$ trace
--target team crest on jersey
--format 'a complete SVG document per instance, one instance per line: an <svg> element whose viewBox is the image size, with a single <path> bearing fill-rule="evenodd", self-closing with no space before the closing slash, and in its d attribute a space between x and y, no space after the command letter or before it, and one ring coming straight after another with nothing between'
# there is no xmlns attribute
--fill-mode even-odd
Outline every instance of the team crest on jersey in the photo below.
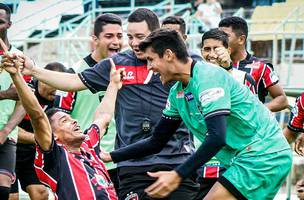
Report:
<svg viewBox="0 0 304 200"><path fill-rule="evenodd" d="M182 90L183 91L178 91L176 97L177 98L184 98L184 91Z"/></svg>
<svg viewBox="0 0 304 200"><path fill-rule="evenodd" d="M126 198L124 199L127 200L139 200L137 193L129 192L131 193L128 193Z"/></svg>
<svg viewBox="0 0 304 200"><path fill-rule="evenodd" d="M102 175L94 174L96 175L92 178L91 179L92 184L97 187L98 190L100 190L108 186L108 185L105 179Z"/></svg>
<svg viewBox="0 0 304 200"><path fill-rule="evenodd" d="M202 104L202 106L204 106L211 102L213 102L222 97L226 94L225 93L223 89L224 88L210 88L212 89L208 89L204 91L199 94L199 99Z"/></svg>

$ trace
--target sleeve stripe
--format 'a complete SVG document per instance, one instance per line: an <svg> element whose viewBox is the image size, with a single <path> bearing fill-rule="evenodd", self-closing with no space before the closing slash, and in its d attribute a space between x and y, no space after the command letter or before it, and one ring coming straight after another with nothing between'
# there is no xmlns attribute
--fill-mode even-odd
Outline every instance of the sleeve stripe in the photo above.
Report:
<svg viewBox="0 0 304 200"><path fill-rule="evenodd" d="M304 133L304 129L295 127L290 124L287 125L288 129L289 129L294 132L298 133L302 133L300 132Z"/></svg>
<svg viewBox="0 0 304 200"><path fill-rule="evenodd" d="M95 89L94 88L94 87L88 83L82 73L78 73L78 75L80 79L87 88L94 93L99 92Z"/></svg>
<svg viewBox="0 0 304 200"><path fill-rule="evenodd" d="M204 116L205 119L215 116L224 114L225 115L230 114L230 110L228 109L218 109L220 110L216 110L209 113Z"/></svg>

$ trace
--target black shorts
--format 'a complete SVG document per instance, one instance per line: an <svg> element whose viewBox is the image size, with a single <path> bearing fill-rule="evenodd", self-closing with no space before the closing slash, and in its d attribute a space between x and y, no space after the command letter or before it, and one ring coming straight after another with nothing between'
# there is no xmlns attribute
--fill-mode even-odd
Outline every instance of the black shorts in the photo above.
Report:
<svg viewBox="0 0 304 200"><path fill-rule="evenodd" d="M16 167L15 171L17 180L19 180L21 187L23 191L26 191L26 187L29 185L36 184L42 184L39 180L36 174L34 166L34 162L36 150L35 149L35 145L21 144L17 144L16 166ZM17 193L18 191L18 184L16 180L15 182L11 187L11 193Z"/></svg>
<svg viewBox="0 0 304 200"><path fill-rule="evenodd" d="M108 170L109 175L111 180L114 185L115 191L118 192L119 184L118 176L117 172L117 168L113 168L113 169Z"/></svg>
<svg viewBox="0 0 304 200"><path fill-rule="evenodd" d="M8 139L7 139L5 143L1 145L0 146L0 174L6 175L10 177L12 181L12 183L15 179L15 172L14 174L15 169L16 151L16 143Z"/></svg>
<svg viewBox="0 0 304 200"><path fill-rule="evenodd" d="M165 165L155 165L151 166L131 167L124 167L118 168L119 186L118 194L119 200L129 200L133 199L148 200L155 200L148 196L143 190L155 182L155 178L153 178L147 175L148 171L152 172L161 171L168 171L174 169L175 166ZM167 197L161 200L194 200L199 190L199 185L191 179L187 178L182 181L178 189L174 191Z"/></svg>

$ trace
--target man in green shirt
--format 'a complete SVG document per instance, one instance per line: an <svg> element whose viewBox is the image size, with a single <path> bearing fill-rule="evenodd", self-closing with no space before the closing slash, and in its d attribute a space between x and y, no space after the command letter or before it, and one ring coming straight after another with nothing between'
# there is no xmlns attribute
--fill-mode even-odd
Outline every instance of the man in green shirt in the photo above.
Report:
<svg viewBox="0 0 304 200"><path fill-rule="evenodd" d="M206 62L196 62L189 57L184 43L175 30L161 29L151 33L139 46L140 50L145 52L148 62L148 68L160 74L163 85L174 80L178 82L171 88L166 107L163 112L163 116L156 127L151 137L115 151L103 154L103 160L116 162L148 155L160 151L173 134L182 120L189 129L202 143L196 152L188 160L171 171L163 171L148 174L158 180L145 190L148 195L155 198L164 197L177 188L181 180L189 176L192 172L215 156L223 163L227 170L218 180L204 199L273 199L289 172L292 160L291 150L279 127L277 122L271 113L246 87L241 85L229 74L224 69L215 67Z"/></svg>

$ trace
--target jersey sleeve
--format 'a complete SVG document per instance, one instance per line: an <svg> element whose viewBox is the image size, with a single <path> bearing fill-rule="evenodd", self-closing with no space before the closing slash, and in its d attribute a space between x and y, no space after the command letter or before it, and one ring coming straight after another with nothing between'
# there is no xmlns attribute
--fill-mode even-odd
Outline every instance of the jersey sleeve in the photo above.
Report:
<svg viewBox="0 0 304 200"><path fill-rule="evenodd" d="M109 75L111 66L110 63L109 59L105 59L101 61L93 67L91 68L89 68L77 74L85 86L93 93L95 93L99 91L105 91L109 83Z"/></svg>
<svg viewBox="0 0 304 200"><path fill-rule="evenodd" d="M216 74L213 72L211 72L215 74L210 74L209 78L205 76L207 78L201 78L197 84L197 88L198 99L205 119L209 118L210 117L222 114L229 114L230 112L231 105L230 84L228 80L226 79L229 79L228 74L225 76L224 72L223 72ZM198 77L202 77L204 76L200 76ZM229 78L233 79L232 77Z"/></svg>
<svg viewBox="0 0 304 200"><path fill-rule="evenodd" d="M163 114L168 117L180 118L180 116L174 100L174 96L173 92L170 92L170 93L167 100L165 108L163 111Z"/></svg>
<svg viewBox="0 0 304 200"><path fill-rule="evenodd" d="M288 124L288 128L292 131L297 132L297 133L304 132L304 97L304 93L299 97L297 98L294 106L291 111L291 114L290 119Z"/></svg>
<svg viewBox="0 0 304 200"><path fill-rule="evenodd" d="M277 75L273 69L272 65L270 64L265 64L265 71L264 71L262 79L263 79L263 83L265 88L267 88L276 84L279 82L279 79Z"/></svg>
<svg viewBox="0 0 304 200"><path fill-rule="evenodd" d="M60 159L61 151L62 151L61 147L57 145L57 144L53 139L52 143L51 148L49 151L42 151L38 144L36 147L36 154L34 164L35 170L38 177L41 182L45 184L53 190L51 191L56 191L57 187L57 182L59 178L59 176L60 170L59 172L60 164Z"/></svg>
<svg viewBox="0 0 304 200"><path fill-rule="evenodd" d="M95 153L98 155L100 153L100 149L99 145L100 141L100 131L99 127L95 124L92 124L85 132L86 137L85 142L88 146L90 148L94 149Z"/></svg>

